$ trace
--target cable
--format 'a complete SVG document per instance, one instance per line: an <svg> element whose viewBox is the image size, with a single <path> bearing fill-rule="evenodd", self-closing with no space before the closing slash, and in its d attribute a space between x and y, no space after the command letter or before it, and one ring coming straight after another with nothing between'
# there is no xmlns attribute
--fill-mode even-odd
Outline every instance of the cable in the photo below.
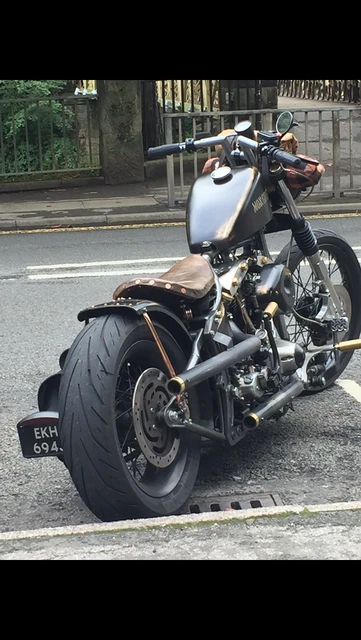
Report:
<svg viewBox="0 0 361 640"><path fill-rule="evenodd" d="M306 322L310 322L322 327L324 327L324 324L318 321L308 318L306 318L302 316L294 309L292 309L292 313L297 317Z"/></svg>

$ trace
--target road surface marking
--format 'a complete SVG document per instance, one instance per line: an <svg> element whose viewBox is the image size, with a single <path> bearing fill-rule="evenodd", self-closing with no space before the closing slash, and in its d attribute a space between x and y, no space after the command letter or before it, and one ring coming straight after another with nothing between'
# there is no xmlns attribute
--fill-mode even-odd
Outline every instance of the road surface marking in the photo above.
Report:
<svg viewBox="0 0 361 640"><path fill-rule="evenodd" d="M160 272L154 269L134 269L130 270L125 270L103 271L92 271L82 272L82 271L70 273L65 272L63 273L54 273L50 275L46 274L40 274L28 275L27 278L31 280L59 279L68 278L88 277L111 276L118 276L138 274L147 274L155 276Z"/></svg>
<svg viewBox="0 0 361 640"><path fill-rule="evenodd" d="M125 224L101 226L72 227L56 228L46 228L26 230L20 230L0 231L0 235L32 234L45 233L73 232L86 231L113 230L119 230L151 228L185 226L185 222L161 222L157 223L145 223Z"/></svg>
<svg viewBox="0 0 361 640"><path fill-rule="evenodd" d="M157 263L166 263L174 261L174 262L179 261L183 259L183 257L170 257L168 258L160 258L132 259L109 261L90 262L76 263L62 263L49 265L45 265L27 266L27 269L32 270L61 269L79 268L86 267L107 266L122 265L129 265Z"/></svg>
<svg viewBox="0 0 361 640"><path fill-rule="evenodd" d="M186 222L161 222L157 223L145 223L110 225L104 226L74 227L54 228L23 230L18 230L0 231L0 235L32 234L41 233L77 232L84 231L115 230L151 228L181 226L185 226ZM344 218L361 217L361 213L353 212L355 213L325 214L318 214L306 216L306 219L316 220L340 218Z"/></svg>
<svg viewBox="0 0 361 640"><path fill-rule="evenodd" d="M361 403L361 387L359 384L352 380L346 380L342 379L337 381L337 384L343 388L346 392L359 402Z"/></svg>
<svg viewBox="0 0 361 640"><path fill-rule="evenodd" d="M142 274L146 274L155 276L162 273L166 269L168 269L177 262L181 261L184 257L175 256L161 258L149 258L134 260L130 259L110 261L104 261L77 263L62 263L50 265L29 265L25 268L29 271L49 271L50 273L27 274L26 278L30 280L41 281L39 280L70 278L89 277L120 276ZM101 266L116 267L114 266L125 267L129 267L109 270L95 270L91 271L86 268L103 267ZM305 259L300 266L301 269L310 268ZM324 260L326 265L335 264L335 261ZM278 255L279 252L269 252L273 255ZM144 267L137 268L138 265L144 265ZM357 250L358 246L352 249Z"/></svg>

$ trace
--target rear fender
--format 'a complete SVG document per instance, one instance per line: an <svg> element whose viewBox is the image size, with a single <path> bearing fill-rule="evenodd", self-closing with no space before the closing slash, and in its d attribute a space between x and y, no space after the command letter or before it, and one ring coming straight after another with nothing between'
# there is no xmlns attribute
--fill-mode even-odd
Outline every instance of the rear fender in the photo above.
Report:
<svg viewBox="0 0 361 640"><path fill-rule="evenodd" d="M61 370L45 379L41 384L38 391L38 403L39 411L49 411L58 412L58 397L61 374ZM59 357L59 363L60 369L63 369L66 357L69 349L65 349Z"/></svg>
<svg viewBox="0 0 361 640"><path fill-rule="evenodd" d="M163 325L176 340L181 348L187 359L190 357L193 343L191 335L176 314L166 307L158 303L149 300L133 299L126 299L118 301L113 301L91 307L81 311L78 315L78 320L88 323L91 318L117 313L118 314L135 313L140 316L147 312L151 320ZM213 423L212 397L208 380L196 386L197 387L200 406L201 419L201 423L210 428L213 428L214 422Z"/></svg>
<svg viewBox="0 0 361 640"><path fill-rule="evenodd" d="M58 412L58 397L61 373L60 371L55 374L49 377L42 382L39 388L38 393L38 403L39 411L47 411Z"/></svg>
<svg viewBox="0 0 361 640"><path fill-rule="evenodd" d="M131 299L125 299L117 302L113 301L91 307L81 311L78 315L78 320L88 323L91 318L113 314L135 313L140 316L147 313L152 320L158 320L177 340L187 356L189 357L192 345L192 338L184 325L177 315L168 308L158 303L149 300Z"/></svg>

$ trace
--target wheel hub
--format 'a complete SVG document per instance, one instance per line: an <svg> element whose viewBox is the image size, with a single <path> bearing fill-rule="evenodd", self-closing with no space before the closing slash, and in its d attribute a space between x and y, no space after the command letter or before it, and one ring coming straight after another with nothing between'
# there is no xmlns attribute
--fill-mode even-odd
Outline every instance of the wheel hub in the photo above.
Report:
<svg viewBox="0 0 361 640"><path fill-rule="evenodd" d="M162 421L161 425L156 416L168 403L171 397L167 390L166 385L168 379L162 371L156 368L149 368L140 375L135 386L133 397L133 408L132 406L135 433L140 447L146 459L156 467L164 468L170 465L178 453L180 441L176 436L177 432L169 429Z"/></svg>

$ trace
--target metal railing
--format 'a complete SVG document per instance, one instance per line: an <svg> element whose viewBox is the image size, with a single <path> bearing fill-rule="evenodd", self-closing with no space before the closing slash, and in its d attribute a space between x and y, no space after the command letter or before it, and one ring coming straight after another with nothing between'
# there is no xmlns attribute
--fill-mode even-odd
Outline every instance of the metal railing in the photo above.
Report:
<svg viewBox="0 0 361 640"><path fill-rule="evenodd" d="M337 198L350 192L361 191L361 143L358 139L357 132L360 128L361 110L355 107L331 107L290 110L299 124L293 131L299 141L298 152L318 159L325 167L325 173L318 185L314 188L313 195L323 195ZM281 109L223 112L163 114L166 143L172 143L181 141L188 137L194 137L199 130L208 130L215 136L225 128L232 128L238 121L250 119L255 127L256 119L262 118L262 128L266 130L273 128ZM183 202L194 179L200 174L203 164L214 152L209 149L203 153L197 152L191 155L184 153L177 156L168 156L166 160L167 182L167 202L170 207Z"/></svg>
<svg viewBox="0 0 361 640"><path fill-rule="evenodd" d="M308 99L327 100L339 102L359 103L361 96L360 90L361 86L361 80L278 80L278 95L296 98Z"/></svg>
<svg viewBox="0 0 361 640"><path fill-rule="evenodd" d="M261 80L157 80L157 87L158 99L163 112L193 112L234 110L244 108L255 108L263 105L257 102L257 97L262 87L276 86L277 81Z"/></svg>
<svg viewBox="0 0 361 640"><path fill-rule="evenodd" d="M27 98L0 100L0 181L25 177L34 178L39 175L48 178L50 174L74 173L91 171L92 174L101 168L99 160L99 133L97 123L96 96L83 97L59 97Z"/></svg>

